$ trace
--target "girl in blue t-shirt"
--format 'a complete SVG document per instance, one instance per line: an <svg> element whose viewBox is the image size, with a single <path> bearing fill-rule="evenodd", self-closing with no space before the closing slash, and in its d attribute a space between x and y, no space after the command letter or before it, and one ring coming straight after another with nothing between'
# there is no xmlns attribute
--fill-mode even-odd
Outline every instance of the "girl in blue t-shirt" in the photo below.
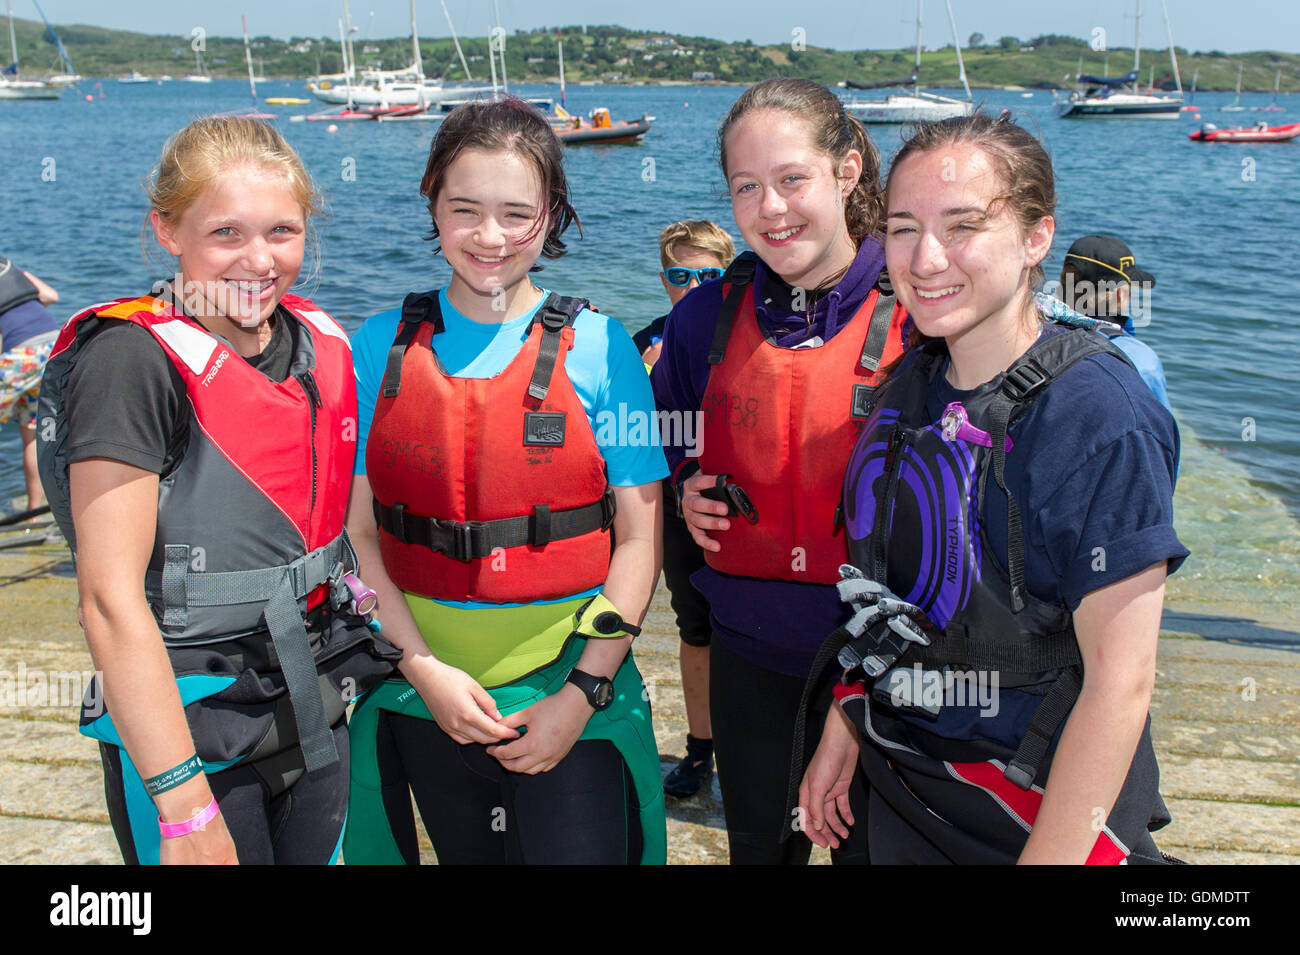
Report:
<svg viewBox="0 0 1300 955"><path fill-rule="evenodd" d="M858 612L845 631L847 672L798 796L811 840L834 847L855 826L868 828L873 863L1102 863L1163 861L1148 831L1169 821L1160 794L1148 719L1165 580L1187 554L1172 527L1172 495L1178 448L1176 425L1120 355L1093 333L1049 323L1032 296L1053 237L1055 197L1051 162L1036 139L1007 119L977 115L922 126L894 158L886 191L886 257L893 285L915 324L912 346L883 390L849 463L843 503L852 559L862 578L843 580L839 592ZM871 784L867 819L854 819L846 795L860 762Z"/></svg>
<svg viewBox="0 0 1300 955"><path fill-rule="evenodd" d="M529 279L539 258L563 255L562 233L577 218L568 198L559 142L543 118L518 100L463 106L446 118L434 140L420 191L428 199L434 238L454 273L449 286L372 317L354 337L361 445L347 524L375 592L384 634L404 650L402 677L367 696L354 715L353 788L345 853L349 862L419 861L409 795L412 791L440 862L610 863L664 861L666 836L658 762L646 694L629 649L655 588L660 562L660 482L666 473L651 393L633 341L619 323L541 289Z"/></svg>

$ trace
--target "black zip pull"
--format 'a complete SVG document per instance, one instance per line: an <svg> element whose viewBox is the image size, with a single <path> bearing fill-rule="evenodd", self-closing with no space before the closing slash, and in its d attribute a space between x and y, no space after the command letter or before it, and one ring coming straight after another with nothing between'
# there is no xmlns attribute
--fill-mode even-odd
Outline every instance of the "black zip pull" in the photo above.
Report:
<svg viewBox="0 0 1300 955"><path fill-rule="evenodd" d="M298 378L305 392L315 407L320 408L323 404L318 388L310 371L302 373Z"/></svg>

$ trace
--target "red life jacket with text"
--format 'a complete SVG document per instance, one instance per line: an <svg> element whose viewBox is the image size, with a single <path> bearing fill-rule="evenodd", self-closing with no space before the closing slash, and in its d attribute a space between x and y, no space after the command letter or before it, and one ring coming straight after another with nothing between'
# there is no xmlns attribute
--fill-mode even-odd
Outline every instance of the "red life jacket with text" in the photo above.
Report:
<svg viewBox="0 0 1300 955"><path fill-rule="evenodd" d="M344 530L357 433L355 384L348 336L336 322L307 299L286 294L280 303L298 329L288 377L276 383L241 358L233 347L163 299L148 296L96 305L75 315L63 326L46 367L40 399L40 471L52 511L75 553L76 541L71 514L65 409L65 389L82 347L105 321L126 321L148 331L182 379L191 414L187 446L169 474L160 476L154 543L143 586L178 677L208 669L207 656L231 652L248 667L254 658L267 661L258 672L282 671L308 772L339 760L329 727L342 714L326 707L338 694L324 694L303 614L337 608L333 596L345 571L356 569L356 559ZM202 753L210 761L225 739ZM95 373L114 374L114 368L97 368Z"/></svg>
<svg viewBox="0 0 1300 955"><path fill-rule="evenodd" d="M877 288L868 295L848 324L820 347L781 348L766 340L753 307L753 260L743 268L744 255L729 268L723 287L724 298L709 358L712 369L703 401L703 445L699 468L705 474L727 474L747 492L759 519L753 525L740 516L730 517L730 529L718 535L722 550L704 553L708 565L719 572L752 577L827 584L838 581L838 567L847 560L847 545L837 514L844 472L858 432L870 413L874 392L886 377L881 371L902 354L901 328L907 312L891 295Z"/></svg>
<svg viewBox="0 0 1300 955"><path fill-rule="evenodd" d="M565 371L565 356L573 346L574 320L586 302L552 295L537 311L521 349L505 369L492 379L448 375L435 352L435 335L444 330L436 292L407 296L398 333L390 353L367 442L366 472L374 494L382 557L390 578L402 591L441 600L522 603L565 597L604 584L610 562L614 500L586 410Z"/></svg>

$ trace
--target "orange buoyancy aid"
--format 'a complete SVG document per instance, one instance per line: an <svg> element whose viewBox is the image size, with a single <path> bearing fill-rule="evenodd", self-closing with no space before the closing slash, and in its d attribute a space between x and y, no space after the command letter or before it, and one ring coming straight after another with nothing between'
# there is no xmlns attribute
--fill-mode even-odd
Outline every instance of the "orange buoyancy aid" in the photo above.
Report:
<svg viewBox="0 0 1300 955"><path fill-rule="evenodd" d="M489 379L448 375L436 354L434 336L444 329L436 292L407 296L398 333L390 352L367 443L366 470L373 491L382 558L390 578L403 591L440 600L523 603L569 596L604 584L608 571L615 500L587 413L566 372L565 357L574 344L574 320L586 302L552 295L537 311L521 349L503 371Z"/></svg>
<svg viewBox="0 0 1300 955"><path fill-rule="evenodd" d="M838 581L838 567L847 560L847 543L837 515L844 472L858 432L870 413L875 390L885 379L884 369L903 353L901 329L908 313L891 295L874 288L847 325L820 347L784 348L769 343L759 325L753 303L753 287L742 271L737 282L724 287L724 301L709 360L713 366L703 400L703 447L699 466L705 474L728 474L748 494L758 518L752 525L742 516L731 516L729 529L716 535L722 550L704 553L709 567L721 572L752 577L827 584Z"/></svg>

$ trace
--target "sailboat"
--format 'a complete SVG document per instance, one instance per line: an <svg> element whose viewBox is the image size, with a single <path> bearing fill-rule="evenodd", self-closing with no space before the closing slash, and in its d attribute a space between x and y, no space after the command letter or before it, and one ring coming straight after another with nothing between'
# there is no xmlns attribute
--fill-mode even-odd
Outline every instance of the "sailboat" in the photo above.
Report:
<svg viewBox="0 0 1300 955"><path fill-rule="evenodd" d="M1239 67L1235 97L1233 103L1220 108L1220 111L1231 112L1245 111L1246 108L1240 105L1241 84L1242 78L1243 65L1239 63Z"/></svg>
<svg viewBox="0 0 1300 955"><path fill-rule="evenodd" d="M1160 95L1153 91L1142 93L1139 88L1140 34L1141 4L1138 0L1135 21L1134 63L1131 71L1123 76L1114 78L1083 74L1077 76L1078 86L1068 97L1054 104L1059 118L1179 119L1182 103L1182 89L1166 6L1162 0L1169 43L1169 48L1177 89L1177 95Z"/></svg>
<svg viewBox="0 0 1300 955"><path fill-rule="evenodd" d="M45 26L49 36L55 44L58 56L58 62L63 68L60 72L52 73L44 78L46 83L69 86L79 82L82 78L76 71L63 45L44 14L39 4L34 0L34 4Z"/></svg>
<svg viewBox="0 0 1300 955"><path fill-rule="evenodd" d="M183 79L184 82L197 83L211 83L212 79L210 75L204 72L201 57L201 51L196 48L196 73L186 75Z"/></svg>
<svg viewBox="0 0 1300 955"><path fill-rule="evenodd" d="M1275 83L1274 96L1272 101L1269 105L1261 107L1255 107L1256 111L1269 112L1278 112L1285 111L1285 108L1279 105L1277 101L1280 90L1280 69L1277 69L1275 77Z"/></svg>
<svg viewBox="0 0 1300 955"><path fill-rule="evenodd" d="M0 71L0 99L59 99L65 87L40 81L19 79L19 63L14 29L11 3L7 0L6 4L8 13L12 60L9 66Z"/></svg>
<svg viewBox="0 0 1300 955"><path fill-rule="evenodd" d="M919 84L922 26L922 0L918 0L916 24L916 56L914 73L909 79L914 86L911 95L890 95L884 100L859 100L855 97L844 103L845 110L861 122L873 124L894 124L937 121L954 117L970 115L973 110L973 101L965 70L950 0L945 0L958 62L960 77L966 92L966 101L921 90ZM884 85L896 86L902 83L892 82Z"/></svg>

